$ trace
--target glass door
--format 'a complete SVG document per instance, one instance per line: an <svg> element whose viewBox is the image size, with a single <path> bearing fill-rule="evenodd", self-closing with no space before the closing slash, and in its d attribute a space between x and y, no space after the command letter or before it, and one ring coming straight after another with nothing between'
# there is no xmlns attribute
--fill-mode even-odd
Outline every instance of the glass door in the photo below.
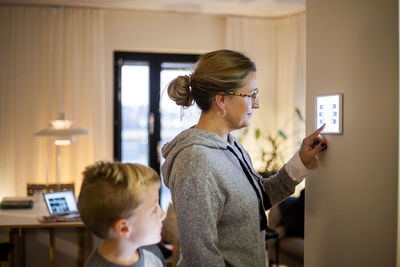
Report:
<svg viewBox="0 0 400 267"><path fill-rule="evenodd" d="M121 162L131 162L140 163L144 165L149 165L149 145L148 147L149 139L148 135L149 121L149 66L147 62L130 62L121 66L121 115L122 119L121 138Z"/></svg>
<svg viewBox="0 0 400 267"><path fill-rule="evenodd" d="M115 89L114 106L114 160L124 162L140 163L151 167L160 173L160 165L164 162L160 152L163 145L174 138L179 132L196 124L200 115L199 109L194 106L184 111L169 98L166 89L170 81L178 76L190 74L199 55L163 54L135 53L115 52L114 85ZM160 201L162 208L166 211L171 200L170 192L163 183L160 193Z"/></svg>

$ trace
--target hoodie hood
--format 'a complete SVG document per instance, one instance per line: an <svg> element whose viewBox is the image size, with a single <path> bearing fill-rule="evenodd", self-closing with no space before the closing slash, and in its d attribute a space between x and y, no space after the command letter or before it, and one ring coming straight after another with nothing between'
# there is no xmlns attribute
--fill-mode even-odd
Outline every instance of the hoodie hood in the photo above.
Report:
<svg viewBox="0 0 400 267"><path fill-rule="evenodd" d="M165 161L161 167L164 182L169 188L169 178L174 161L179 152L188 147L194 145L198 145L205 146L210 148L221 149L226 150L229 145L233 140L233 138L229 133L228 137L228 141L224 140L223 138L216 134L212 132L207 131L194 128L190 128L182 132L175 137L172 141L165 144L162 149L162 154L165 159Z"/></svg>

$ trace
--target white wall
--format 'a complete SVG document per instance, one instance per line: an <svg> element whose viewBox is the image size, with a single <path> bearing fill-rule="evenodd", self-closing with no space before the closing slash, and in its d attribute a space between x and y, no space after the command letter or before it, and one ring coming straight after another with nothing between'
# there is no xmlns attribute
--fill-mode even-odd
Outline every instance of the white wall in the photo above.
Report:
<svg viewBox="0 0 400 267"><path fill-rule="evenodd" d="M104 10L104 38L106 85L106 92L107 106L104 114L107 116L99 118L106 121L108 132L107 148L106 151L109 161L113 159L113 77L114 73L113 66L113 51L149 52L199 53L223 48L225 45L225 19L220 16L212 16L187 14L132 11ZM40 233L38 235L34 230L26 244L34 244L27 249L26 261L28 266L43 266L42 262L37 260L37 255L47 255L48 251L48 247L42 244L42 240L47 240L48 235ZM74 255L76 247L56 247L56 254L57 262L68 262L75 259L69 256ZM8 234L4 231L0 231L0 241L8 241ZM59 241L58 238L56 243L63 244L63 240ZM43 258L44 263L49 259Z"/></svg>
<svg viewBox="0 0 400 267"><path fill-rule="evenodd" d="M343 135L335 136L327 136L329 148L320 158L321 167L306 183L305 266L396 266L398 175L398 70L398 0L367 1L363 0L341 0L337 1L323 0L307 0L307 132L312 132L314 125L314 97L318 95L339 92L344 94L344 116Z"/></svg>
<svg viewBox="0 0 400 267"><path fill-rule="evenodd" d="M113 66L113 55L114 51L140 52L159 52L182 53L202 53L214 50L225 48L225 17L219 16L154 12L138 11L130 11L104 10L105 38L106 88L108 103L106 120L110 126L110 136L112 136L113 126L113 77L114 73ZM108 145L108 151L110 151L110 159L112 159L113 143L111 138Z"/></svg>

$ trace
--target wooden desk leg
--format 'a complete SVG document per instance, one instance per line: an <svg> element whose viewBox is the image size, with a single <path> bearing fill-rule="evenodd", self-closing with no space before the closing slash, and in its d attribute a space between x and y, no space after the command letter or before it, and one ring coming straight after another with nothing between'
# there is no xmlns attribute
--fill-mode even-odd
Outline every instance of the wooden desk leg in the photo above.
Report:
<svg viewBox="0 0 400 267"><path fill-rule="evenodd" d="M20 261L21 266L26 266L25 246L25 240L24 229L22 228L18 228L18 233L19 241L20 257L21 263Z"/></svg>
<svg viewBox="0 0 400 267"><path fill-rule="evenodd" d="M85 242L84 244L85 234L85 228L81 228L79 229L78 230L77 228L79 237L78 236L79 241L78 250L78 267L79 267L83 266L84 262L84 252L85 246L84 248Z"/></svg>
<svg viewBox="0 0 400 267"><path fill-rule="evenodd" d="M10 228L9 230L8 228L9 234L9 243L10 241L13 245L14 243L14 247L9 253L9 261L10 267L14 267L14 258L15 252L14 252L16 248L15 249L15 245L14 232L12 228Z"/></svg>
<svg viewBox="0 0 400 267"><path fill-rule="evenodd" d="M50 239L49 242L49 253L50 267L55 267L55 229L53 228L49 228Z"/></svg>

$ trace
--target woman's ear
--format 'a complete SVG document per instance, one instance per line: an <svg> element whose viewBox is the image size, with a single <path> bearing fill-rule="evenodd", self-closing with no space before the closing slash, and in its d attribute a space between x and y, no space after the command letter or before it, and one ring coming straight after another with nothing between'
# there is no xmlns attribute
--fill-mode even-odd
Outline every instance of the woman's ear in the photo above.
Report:
<svg viewBox="0 0 400 267"><path fill-rule="evenodd" d="M118 219L114 224L114 225L113 229L115 234L120 238L128 238L130 235L132 231L132 230L127 219Z"/></svg>
<svg viewBox="0 0 400 267"><path fill-rule="evenodd" d="M215 94L214 100L215 98L215 102L219 110L223 110L225 109L225 105L226 99L224 95L218 94L216 96Z"/></svg>

